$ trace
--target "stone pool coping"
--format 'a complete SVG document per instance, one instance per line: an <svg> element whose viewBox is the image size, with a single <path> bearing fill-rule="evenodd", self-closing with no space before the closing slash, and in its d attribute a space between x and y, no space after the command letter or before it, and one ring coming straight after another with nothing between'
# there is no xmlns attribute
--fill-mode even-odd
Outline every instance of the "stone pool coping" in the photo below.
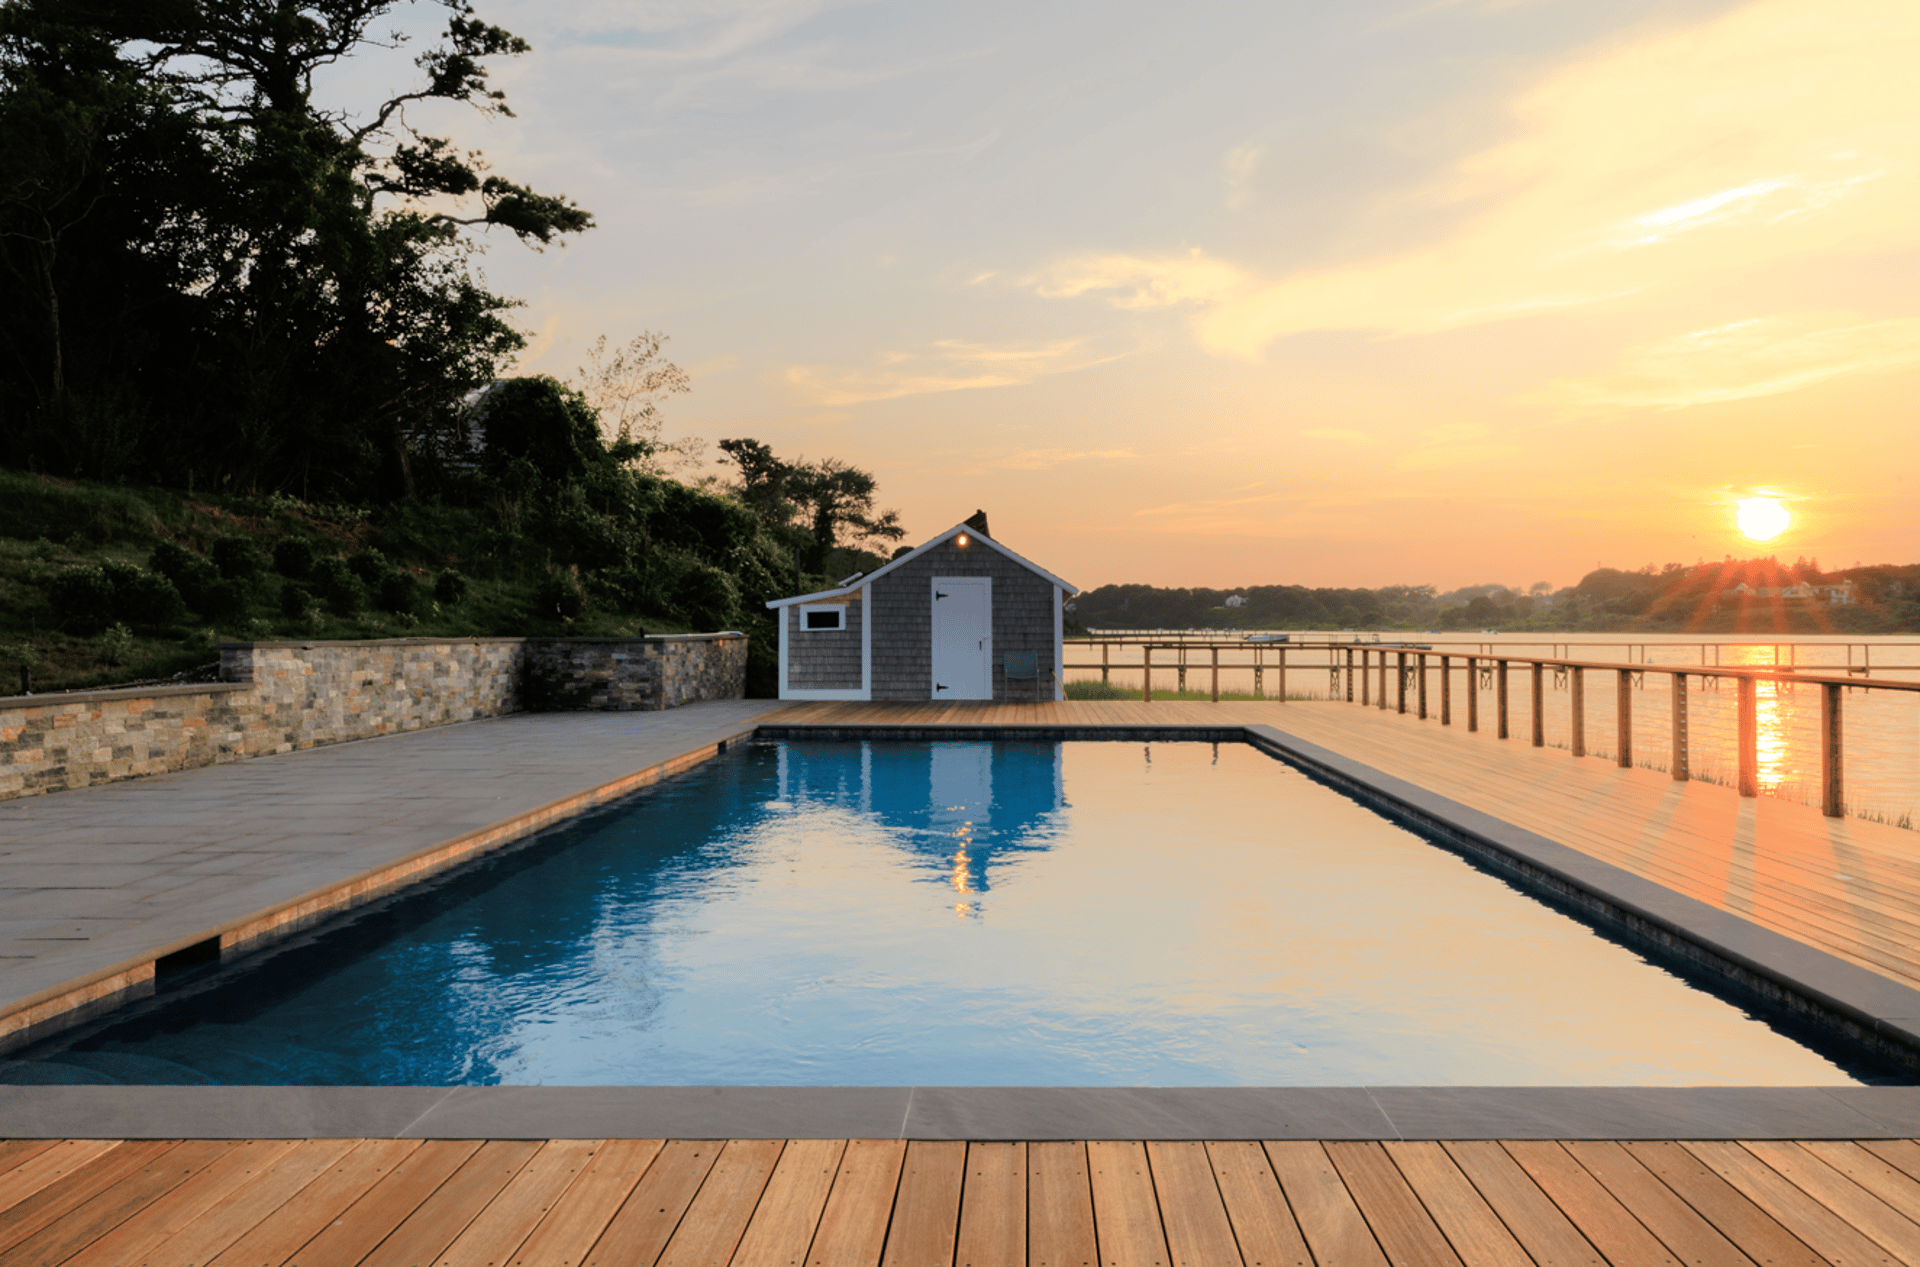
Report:
<svg viewBox="0 0 1920 1267"><path fill-rule="evenodd" d="M441 1139L760 1138L1058 1139L1181 1140L1260 1139L1366 1140L1561 1139L1707 1140L1912 1138L1920 1135L1920 1087L1687 1088L1393 1087L1266 1088L710 1087L0 1087L0 1135L21 1138L437 1138Z"/></svg>
<svg viewBox="0 0 1920 1267"><path fill-rule="evenodd" d="M622 1087L618 1088L42 1087L0 1087L0 1136L141 1137L419 1136L445 1138L820 1137L1187 1139L1601 1138L1616 1139L1892 1138L1920 1136L1920 1087L1752 1088L1164 1088ZM1691 962L1912 1063L1920 1056L1920 992L1268 725L1111 727L1004 725L946 727L785 723L744 720L737 734L771 738L1208 740L1246 742L1440 841ZM562 799L581 810L650 774L684 767L715 750L704 746ZM459 837L387 866L397 867L464 839ZM544 804L527 830L559 817Z"/></svg>

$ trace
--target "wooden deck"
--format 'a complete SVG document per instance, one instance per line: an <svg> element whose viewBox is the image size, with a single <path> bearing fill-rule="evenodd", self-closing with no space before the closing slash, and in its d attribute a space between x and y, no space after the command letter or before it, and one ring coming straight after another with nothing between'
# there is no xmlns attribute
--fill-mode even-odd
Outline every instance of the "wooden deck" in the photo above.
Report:
<svg viewBox="0 0 1920 1267"><path fill-rule="evenodd" d="M882 705L855 703L798 703L765 720L779 724L902 725L1052 725L1078 728L1265 724L1286 731L1912 987L1920 988L1920 833L1858 818L1827 819L1814 807L1768 797L1742 798L1726 786L1673 781L1668 775L1508 739L1346 703L1063 702L1032 705Z"/></svg>
<svg viewBox="0 0 1920 1267"><path fill-rule="evenodd" d="M17 1141L0 1144L0 1264L275 1266L373 1264L460 1267L767 1265L910 1267L1231 1267L1493 1264L1920 1264L1920 1144L1910 1141L1780 1143L1434 1142L910 1142L882 1140L652 1140L596 1141Z"/></svg>

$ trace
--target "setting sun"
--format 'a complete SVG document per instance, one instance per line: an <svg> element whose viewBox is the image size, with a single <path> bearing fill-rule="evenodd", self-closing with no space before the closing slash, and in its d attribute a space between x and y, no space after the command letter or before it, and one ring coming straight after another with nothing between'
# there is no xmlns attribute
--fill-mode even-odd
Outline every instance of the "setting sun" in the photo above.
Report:
<svg viewBox="0 0 1920 1267"><path fill-rule="evenodd" d="M1737 525L1744 536L1756 542L1771 541L1791 524L1791 516L1779 499L1770 497L1755 497L1740 500L1737 504Z"/></svg>

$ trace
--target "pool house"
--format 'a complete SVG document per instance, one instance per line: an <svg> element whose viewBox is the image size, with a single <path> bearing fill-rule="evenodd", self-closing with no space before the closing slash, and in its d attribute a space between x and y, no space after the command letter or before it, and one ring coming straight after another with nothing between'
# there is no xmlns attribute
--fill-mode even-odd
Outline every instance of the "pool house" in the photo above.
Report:
<svg viewBox="0 0 1920 1267"><path fill-rule="evenodd" d="M779 612L779 698L784 700L977 701L1061 700L1063 604L1079 590L990 537L983 512L972 518L903 553L872 573L851 577L833 589L771 601L767 606Z"/></svg>

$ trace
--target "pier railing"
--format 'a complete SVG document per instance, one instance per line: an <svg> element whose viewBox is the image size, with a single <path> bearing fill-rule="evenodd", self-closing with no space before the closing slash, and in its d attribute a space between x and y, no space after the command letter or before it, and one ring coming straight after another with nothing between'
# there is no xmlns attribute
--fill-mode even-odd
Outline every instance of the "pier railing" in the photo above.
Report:
<svg viewBox="0 0 1920 1267"><path fill-rule="evenodd" d="M1613 758L1622 768L1634 765L1633 696L1648 674L1667 675L1670 693L1670 775L1676 782L1690 779L1688 678L1734 682L1736 690L1737 792L1749 798L1760 794L1757 700L1761 683L1817 687L1820 693L1820 803L1823 814L1839 818L1845 813L1844 694L1851 690L1920 693L1920 682L1865 677L1860 666L1743 666L1636 663L1531 655L1482 647L1441 650L1433 644L1398 643L1213 641L1129 637L1070 641L1070 652L1100 649L1100 662L1066 663L1067 671L1099 670L1105 683L1115 670L1142 674L1142 699L1151 703L1155 671L1177 674L1177 691L1185 690L1189 671L1207 671L1211 700L1218 702L1220 669L1253 672L1254 697L1286 702L1289 674L1326 674L1328 698L1429 718L1431 672L1439 670L1438 719L1442 726L1454 725L1454 675L1464 669L1466 729L1481 730L1483 688L1490 697L1491 721L1500 740L1511 737L1510 677L1517 667L1529 675L1529 728L1532 747L1546 746L1545 676L1549 671L1569 691L1570 749L1574 756L1587 756L1586 674L1613 674L1616 728ZM1139 662L1113 662L1112 649L1121 646L1139 649ZM1155 661L1155 652L1174 652L1178 662ZM1816 668L1839 668L1840 675L1811 672ZM1882 672L1915 666L1873 665ZM1274 674L1272 695L1267 692L1268 674ZM1234 657L1222 665L1222 650Z"/></svg>

